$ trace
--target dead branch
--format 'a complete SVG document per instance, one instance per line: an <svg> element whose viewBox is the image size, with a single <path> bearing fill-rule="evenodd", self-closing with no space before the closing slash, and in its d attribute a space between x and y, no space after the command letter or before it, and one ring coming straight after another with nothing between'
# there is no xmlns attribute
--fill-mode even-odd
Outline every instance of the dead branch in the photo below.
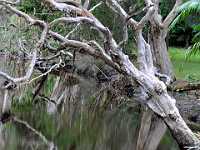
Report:
<svg viewBox="0 0 200 150"><path fill-rule="evenodd" d="M77 7L80 7L81 4L78 2L74 0L64 0L66 1L60 0L56 0L57 3L63 3Z"/></svg>
<svg viewBox="0 0 200 150"><path fill-rule="evenodd" d="M147 4L147 6L140 10L136 12L132 12L128 13L130 14L128 18L127 17L127 21L131 18L143 12L148 10L150 7L154 6L155 5L150 5L148 6Z"/></svg>
<svg viewBox="0 0 200 150"><path fill-rule="evenodd" d="M57 68L61 65L62 61L62 59L60 59L59 63L56 64L52 66L49 70L44 73L43 73L40 75L34 78L29 81L24 83L25 84L29 84L38 79L49 74L53 69Z"/></svg>
<svg viewBox="0 0 200 150"><path fill-rule="evenodd" d="M169 27L169 26L174 19L177 15L177 8L182 4L182 0L176 0L176 2L173 8L166 18L165 19L162 24L163 28L165 28Z"/></svg>
<svg viewBox="0 0 200 150"><path fill-rule="evenodd" d="M65 37L65 38L69 38L71 34L72 35L74 32L78 30L78 27L81 25L81 23L78 23L74 29L70 31ZM99 7L100 5L102 5L102 1L100 2L89 10L89 12L91 12L94 11L97 7ZM86 6L84 8L85 8ZM87 2L87 1L86 1ZM85 5L85 4L84 4Z"/></svg>
<svg viewBox="0 0 200 150"><path fill-rule="evenodd" d="M59 34L52 31L49 31L49 34L56 39L63 43L61 47L59 49L61 50L66 47L71 47L78 48L84 51L85 53L95 57L96 58L102 59L103 60L108 64L117 70L117 71L122 72L122 71L119 66L119 65L113 62L107 55L103 55L102 53L97 51L92 47L86 43L78 41L65 39L64 37Z"/></svg>
<svg viewBox="0 0 200 150"><path fill-rule="evenodd" d="M100 2L94 6L89 10L91 12L95 10L97 8L103 4L102 0L101 2Z"/></svg>
<svg viewBox="0 0 200 150"><path fill-rule="evenodd" d="M35 20L33 19L28 15L21 11L20 11L13 7L3 1L2 3L0 0L0 5L4 5L3 6L17 15L24 18L26 21L32 25L35 25L41 27L43 29L41 35L41 36L38 42L37 43L32 55L32 59L25 76L23 77L18 78L14 78L3 72L0 72L0 76L2 76L7 79L15 83L23 82L29 80L33 72L36 61L37 53L37 49L42 47L44 44L48 31L48 25L43 21L39 20Z"/></svg>
<svg viewBox="0 0 200 150"><path fill-rule="evenodd" d="M24 126L35 134L47 145L48 145L49 149L50 150L57 150L57 146L52 142L47 139L42 133L38 131L30 125L25 121L21 120L16 117L13 117L12 121L16 123L22 124Z"/></svg>
<svg viewBox="0 0 200 150"><path fill-rule="evenodd" d="M152 65L152 58L149 46L145 41L142 35L142 30L145 24L149 19L155 8L151 6L148 10L146 15L138 22L131 18L128 23L132 28L136 30L137 34L138 44L138 50L141 54L139 58L144 61L144 64L141 63L141 70L138 70L131 61L128 56L123 53L123 52L118 46L109 29L104 26L96 17L86 10L73 6L62 3L58 3L53 0L44 0L62 11L74 11L82 17L73 18L73 17L58 19L58 21L75 22L75 23L85 21L91 25L96 27L103 33L107 40L110 49L110 53L106 53L111 57L109 57L103 53L98 51L88 44L87 43L74 40L69 40L65 38L59 34L47 29L45 25L38 19L36 24L46 29L43 33L45 33L44 36L41 36L41 42L43 42L48 32L51 36L62 43L58 50L66 49L64 48L68 47L72 47L78 49L80 53L81 51L94 57L103 60L107 64L115 69L120 73L126 76L130 77L140 85L142 92L147 96L137 100L144 104L153 110L157 115L161 117L170 130L177 141L182 148L189 145L195 145L199 141L188 127L180 115L178 110L175 105L175 101L167 92L165 84L156 77ZM123 18L125 19L129 16L118 3L116 0L107 0L108 6L111 8ZM14 10L15 13L22 16L31 23L36 21L28 15L21 12L8 5L3 4L10 10ZM152 5L152 2L150 0L146 0L147 5Z"/></svg>
<svg viewBox="0 0 200 150"><path fill-rule="evenodd" d="M85 17L63 17L61 18L56 19L49 24L51 26L52 26L57 23L61 22L66 23L74 23L78 24L81 23L88 24L94 27L101 32L102 32L106 39L106 40L108 43L111 49L114 50L115 45L112 44L117 44L113 42L112 39L112 35L109 29L103 26L97 19Z"/></svg>
<svg viewBox="0 0 200 150"><path fill-rule="evenodd" d="M45 2L48 4L49 4L57 9L61 11L70 12L74 11L75 12L79 15L82 15L82 9L78 7L66 4L66 3L57 2L54 0L42 0Z"/></svg>
<svg viewBox="0 0 200 150"><path fill-rule="evenodd" d="M13 82L14 83L18 83L22 82L27 81L29 80L33 72L36 61L36 58L37 54L36 49L35 49L32 55L33 55L32 58L31 62L28 68L25 76L23 77L15 78L10 76L6 73L0 71L0 76L1 76L7 79L8 80Z"/></svg>
<svg viewBox="0 0 200 150"><path fill-rule="evenodd" d="M36 48L41 48L43 45L45 41L48 31L48 27L47 23L46 23L43 21L39 20L35 20L28 15L21 11L20 11L13 7L9 5L2 3L0 3L2 5L7 8L7 9L11 11L17 15L24 18L30 25L33 25L41 27L43 29L42 32L40 39L37 43L36 46Z"/></svg>
<svg viewBox="0 0 200 150"><path fill-rule="evenodd" d="M184 91L199 90L200 88L200 83L192 83L182 80L178 80L176 81L169 86L170 90L180 92Z"/></svg>
<svg viewBox="0 0 200 150"><path fill-rule="evenodd" d="M83 3L83 8L86 9L88 9L90 4L90 0L85 0L84 5Z"/></svg>

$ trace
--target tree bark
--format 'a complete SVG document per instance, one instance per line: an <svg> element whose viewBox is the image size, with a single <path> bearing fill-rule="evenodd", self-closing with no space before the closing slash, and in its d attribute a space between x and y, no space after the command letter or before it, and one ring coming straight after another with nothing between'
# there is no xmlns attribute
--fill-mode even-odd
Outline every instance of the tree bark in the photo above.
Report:
<svg viewBox="0 0 200 150"><path fill-rule="evenodd" d="M74 11L82 17L78 17L74 18L72 17L56 19L53 23L57 21L63 21L69 23L87 23L87 25L92 26L99 30L104 36L104 39L108 44L109 49L103 49L97 44L99 49L97 50L86 42L84 41L71 40L67 39L60 34L59 34L47 29L49 24L51 28L52 23L48 24L40 20L35 20L26 14L14 8L10 5L0 2L8 9L25 18L28 22L32 24L39 25L43 30L41 37L36 46L38 48L35 50L39 50L47 39L47 34L54 38L62 43L60 47L56 50L62 50L66 48L74 48L85 54L87 54L100 59L104 61L108 65L112 67L120 73L127 77L129 77L133 80L139 85L141 92L137 99L140 103L144 104L148 107L158 116L163 120L168 127L181 148L186 149L187 146L195 146L199 144L199 140L195 136L186 124L183 119L180 115L178 110L175 104L175 100L168 94L167 89L165 84L156 77L153 64L151 49L149 44L145 40L142 35L142 31L146 23L152 16L156 9L151 0L145 0L147 6L150 6L145 16L138 22L133 19L128 20L128 24L133 28L136 33L136 36L139 56L140 70L137 69L126 54L124 54L122 50L118 45L112 35L111 31L107 28L95 17L91 13L86 10L81 9L77 7L57 3L53 0L44 0L55 6L58 10L65 11ZM125 11L121 7L116 0L107 0L111 8L114 8L114 11L118 13L126 20L128 16ZM25 77L19 78L14 78L2 72L0 75L15 82L24 82L29 79L33 69L30 69ZM172 21L174 14L174 10L166 18L164 22L164 27L168 25ZM35 65L35 54L34 56L34 63L31 63L31 68ZM176 0L176 5L178 5L181 0Z"/></svg>
<svg viewBox="0 0 200 150"><path fill-rule="evenodd" d="M171 80L173 80L175 79L175 75L174 74L172 65L168 52L167 45L165 39L166 39L167 31L166 29L162 29L159 27L152 24L151 27L151 33L150 42L151 48L153 55L154 60L154 64L159 72L166 75L170 77Z"/></svg>
<svg viewBox="0 0 200 150"><path fill-rule="evenodd" d="M139 132L137 140L136 149L137 150L144 150L145 144L148 137L151 125L152 114L153 114L151 110L145 107L143 111L142 110L141 120Z"/></svg>
<svg viewBox="0 0 200 150"><path fill-rule="evenodd" d="M160 140L163 138L163 134L164 136L167 128L165 124L161 119L154 115L153 114L151 125L150 131L149 132L148 137L145 142L144 149L142 150L156 150L158 146L160 144Z"/></svg>

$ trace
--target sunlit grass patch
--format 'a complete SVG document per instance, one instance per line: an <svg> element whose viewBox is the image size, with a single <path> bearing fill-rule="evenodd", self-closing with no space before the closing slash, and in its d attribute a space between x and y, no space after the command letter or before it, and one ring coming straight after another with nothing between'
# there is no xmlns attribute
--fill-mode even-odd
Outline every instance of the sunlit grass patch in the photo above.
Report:
<svg viewBox="0 0 200 150"><path fill-rule="evenodd" d="M178 79L186 79L191 81L195 81L200 80L200 54L189 56L191 57L187 58L187 53L188 53L187 49L179 48L170 48L169 51L171 60L172 60L173 65L175 73Z"/></svg>

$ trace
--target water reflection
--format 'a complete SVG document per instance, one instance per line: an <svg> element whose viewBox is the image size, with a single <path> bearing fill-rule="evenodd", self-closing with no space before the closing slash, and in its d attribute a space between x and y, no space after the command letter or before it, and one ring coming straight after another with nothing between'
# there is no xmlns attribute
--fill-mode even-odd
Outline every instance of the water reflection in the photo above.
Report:
<svg viewBox="0 0 200 150"><path fill-rule="evenodd" d="M12 111L22 120L26 120L29 125L34 128L44 136L48 141L52 141L56 145L59 150L133 150L135 146L137 139L137 133L139 126L140 115L136 109L132 108L127 108L125 105L124 107L115 109L115 110L103 112L97 112L93 113L86 110L83 112L78 111L73 119L74 120L70 120L70 114L65 113L61 115L50 116L39 107L35 107L34 109L26 111L14 110ZM4 144L5 145L4 149L13 150L21 149L26 150L32 149L36 150L40 150L49 149L49 145L42 140L38 135L33 132L23 124L15 122L10 122L5 125L2 134L3 134ZM161 150L176 150L178 149L175 143L168 132L162 141L158 149Z"/></svg>
<svg viewBox="0 0 200 150"><path fill-rule="evenodd" d="M65 150L135 150L140 123L140 119L141 115L140 110L140 106L136 104L123 103L116 107L111 107L111 105L106 103L105 96L99 98L104 99L103 103L90 96L97 91L97 86L93 84L95 82L89 81L83 82L79 87L78 96L73 98L71 96L67 97L63 108L60 108L56 114L50 115L47 110L47 101L45 101L40 97L39 97L33 101L32 96L32 92L35 86L34 84L30 87L25 87L18 90L12 98L12 105L11 112L15 118L3 125L0 132L0 150L41 150L52 149ZM168 132L162 140L157 150L179 150L175 142ZM55 81L54 77L49 77L49 80L45 84L43 91L47 96L51 95ZM7 67L6 67L7 61L5 61L6 63L0 65L6 68L12 68L14 67L16 72L8 71L18 75L23 74L23 67L16 66L16 61L11 61ZM109 105L109 107L105 107L105 104ZM27 65L23 63L25 67ZM20 68L20 71L16 68ZM68 89L67 91L73 91Z"/></svg>

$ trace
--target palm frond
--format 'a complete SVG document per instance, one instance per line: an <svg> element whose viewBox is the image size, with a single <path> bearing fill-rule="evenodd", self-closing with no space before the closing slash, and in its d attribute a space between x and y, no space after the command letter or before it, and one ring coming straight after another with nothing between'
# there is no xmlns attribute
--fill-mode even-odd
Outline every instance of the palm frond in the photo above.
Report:
<svg viewBox="0 0 200 150"><path fill-rule="evenodd" d="M200 31L200 24L196 24L198 25L194 25L193 28L195 31Z"/></svg>
<svg viewBox="0 0 200 150"><path fill-rule="evenodd" d="M200 32L199 32L195 34L192 40L193 43L198 42L200 38Z"/></svg>
<svg viewBox="0 0 200 150"><path fill-rule="evenodd" d="M174 28L176 24L184 20L189 16L192 14L200 13L200 0L191 0L187 2L186 2L177 9L179 10L177 10L179 14L174 20L170 26L170 29Z"/></svg>
<svg viewBox="0 0 200 150"><path fill-rule="evenodd" d="M190 48L188 53L186 57L186 59L190 59L191 56L194 56L200 54L200 39L198 42L194 43L194 45Z"/></svg>
<svg viewBox="0 0 200 150"><path fill-rule="evenodd" d="M185 20L188 17L193 14L200 14L200 0L190 0L186 2L177 9L179 10L177 10L179 14L174 20L170 26L170 29L174 28L176 24L180 22ZM197 32L194 36L192 41L193 41L194 44L189 48L189 51L186 57L186 59L188 59L193 55L195 55L200 54L200 24L195 24L197 25L193 25L193 29L196 33Z"/></svg>

